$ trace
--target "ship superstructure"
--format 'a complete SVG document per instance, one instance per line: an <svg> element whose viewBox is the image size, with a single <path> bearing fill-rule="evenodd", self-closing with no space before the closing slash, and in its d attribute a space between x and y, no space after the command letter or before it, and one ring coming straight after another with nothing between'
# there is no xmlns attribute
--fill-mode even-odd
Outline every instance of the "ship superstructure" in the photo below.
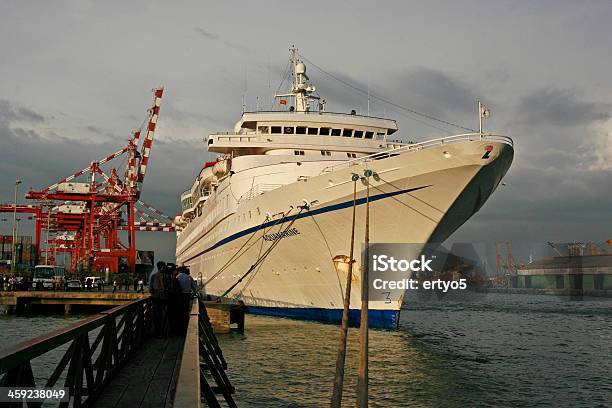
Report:
<svg viewBox="0 0 612 408"><path fill-rule="evenodd" d="M211 134L206 140L208 151L219 154L216 161L205 163L191 187L181 195L182 214L176 217L177 233L177 263L189 265L194 277L202 279L209 294L238 297L248 305L251 312L332 321L340 321L346 277L332 260L349 253L353 195L353 174L363 174L367 168L376 175L370 182L370 242L430 243L443 241L481 207L495 189L510 166L513 155L513 143L509 137L475 132L409 144L390 140L399 128L394 120L360 115L328 112L306 73L306 66L292 49L292 85L289 93L275 96L286 110L270 112L245 112L231 132ZM390 303L370 302L373 326L389 327L396 325L403 299L401 295ZM356 269L351 300L351 316L353 323L357 322L360 305L360 273ZM357 220L364 218L365 184L357 182ZM356 237L363 237L363 222L356 224Z"/></svg>

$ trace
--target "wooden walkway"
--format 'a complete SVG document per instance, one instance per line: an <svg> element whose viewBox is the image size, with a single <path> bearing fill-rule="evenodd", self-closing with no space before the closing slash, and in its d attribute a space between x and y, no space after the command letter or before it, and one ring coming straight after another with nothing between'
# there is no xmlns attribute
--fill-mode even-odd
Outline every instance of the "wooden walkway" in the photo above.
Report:
<svg viewBox="0 0 612 408"><path fill-rule="evenodd" d="M171 407L176 385L182 354L182 350L185 338L181 337L174 337L167 339L161 339L151 338L143 344L142 348L137 351L103 390L101 394L92 405L95 408L150 408Z"/></svg>
<svg viewBox="0 0 612 408"><path fill-rule="evenodd" d="M53 401L61 407L128 408L198 408L202 406L238 408L232 396L235 390L226 374L227 363L220 348L204 303L200 299L192 304L186 336L167 339L157 339L152 336L152 317L155 309L151 298L143 298L93 315L70 326L24 342L0 351L0 387L47 387L62 386L70 389L69 401ZM45 380L40 378L40 371L35 372L30 361L60 347L66 347L62 357L53 358L57 363ZM229 308L222 319L228 325L231 320Z"/></svg>

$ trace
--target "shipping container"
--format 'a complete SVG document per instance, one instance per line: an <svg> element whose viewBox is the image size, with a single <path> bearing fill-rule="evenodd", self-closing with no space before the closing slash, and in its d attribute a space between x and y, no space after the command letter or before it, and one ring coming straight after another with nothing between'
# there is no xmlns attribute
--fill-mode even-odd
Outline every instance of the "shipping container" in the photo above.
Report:
<svg viewBox="0 0 612 408"><path fill-rule="evenodd" d="M77 183L63 182L65 183L60 183L57 188L58 193L59 192L76 193L88 193L90 190L90 184L88 183Z"/></svg>

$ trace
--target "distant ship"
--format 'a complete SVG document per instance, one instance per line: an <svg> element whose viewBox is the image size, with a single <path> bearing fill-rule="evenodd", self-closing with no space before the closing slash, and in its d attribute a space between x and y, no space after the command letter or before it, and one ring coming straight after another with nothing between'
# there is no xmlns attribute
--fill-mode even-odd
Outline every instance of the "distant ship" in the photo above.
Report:
<svg viewBox="0 0 612 408"><path fill-rule="evenodd" d="M353 174L363 175L367 168L377 176L370 178L370 242L393 243L419 243L442 242L479 210L496 188L509 168L513 158L513 142L509 137L478 132L462 134L410 144L390 140L399 128L394 120L363 115L328 112L306 73L306 67L293 48L290 63L292 82L289 93L275 96L283 110L244 112L231 132L209 134L207 141L208 151L220 154L216 161L205 163L191 187L181 195L182 213L176 217L177 232L176 263L189 266L193 276L204 281L206 293L242 299L252 313L336 322L341 320L346 273L335 267L332 258L349 254L353 199ZM370 302L370 324L374 327L396 327L404 295L389 302ZM356 252L364 235L365 183L357 182ZM350 324L358 324L360 305L360 270L354 270L350 309Z"/></svg>

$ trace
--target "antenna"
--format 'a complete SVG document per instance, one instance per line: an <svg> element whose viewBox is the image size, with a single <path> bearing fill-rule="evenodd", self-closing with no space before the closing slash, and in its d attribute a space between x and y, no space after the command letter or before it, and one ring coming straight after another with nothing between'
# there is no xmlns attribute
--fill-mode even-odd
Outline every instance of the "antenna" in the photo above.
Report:
<svg viewBox="0 0 612 408"><path fill-rule="evenodd" d="M367 115L370 116L370 76L368 73L368 79L367 96Z"/></svg>
<svg viewBox="0 0 612 408"><path fill-rule="evenodd" d="M268 53L267 63L267 67L268 87L268 91L267 98L270 98L270 106L269 110L273 110L273 98L271 98L272 93L271 90L270 70L270 57Z"/></svg>
<svg viewBox="0 0 612 408"><path fill-rule="evenodd" d="M244 114L246 110L246 100L248 89L248 78L247 74L248 72L248 68L245 64L244 70L245 68L244 75L244 89L242 105L243 105L242 113Z"/></svg>

